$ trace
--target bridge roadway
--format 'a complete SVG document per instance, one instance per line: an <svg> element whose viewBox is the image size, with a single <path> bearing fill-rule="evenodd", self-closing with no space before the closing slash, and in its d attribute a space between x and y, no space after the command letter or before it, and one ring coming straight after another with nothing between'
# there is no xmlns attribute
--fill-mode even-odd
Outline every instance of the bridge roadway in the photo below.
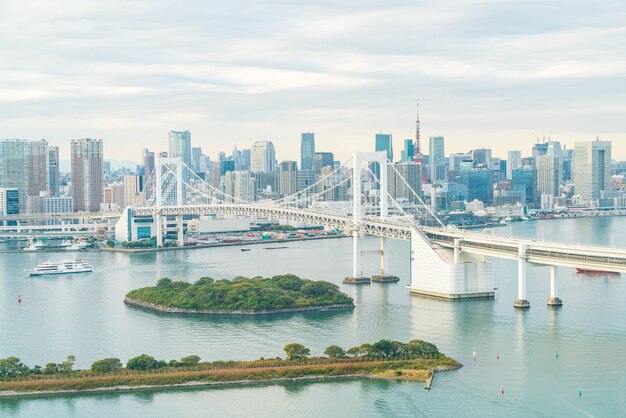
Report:
<svg viewBox="0 0 626 418"><path fill-rule="evenodd" d="M431 241L443 247L454 249L455 245L460 251L487 256L516 260L520 258L520 247L524 248L522 256L527 262L544 265L574 267L607 271L626 272L626 250L607 247L571 244L494 236L453 228L445 228L423 227L422 230ZM177 206L162 207L159 213L163 216L219 214L257 218L280 219L340 229L346 233L354 232L355 226L350 216L326 213L303 209L256 205L230 204L214 204L212 205ZM361 234L405 240L410 240L413 227L407 222L397 219L363 218L358 227ZM137 207L133 209L134 216L153 216L154 207Z"/></svg>

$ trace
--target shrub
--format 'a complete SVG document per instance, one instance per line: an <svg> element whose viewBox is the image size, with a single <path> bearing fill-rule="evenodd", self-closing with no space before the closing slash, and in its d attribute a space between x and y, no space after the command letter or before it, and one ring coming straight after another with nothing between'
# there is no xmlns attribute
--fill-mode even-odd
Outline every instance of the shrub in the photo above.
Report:
<svg viewBox="0 0 626 418"><path fill-rule="evenodd" d="M95 361L91 366L91 370L97 373L105 373L121 369L123 365L122 364L119 358L106 358L104 359Z"/></svg>
<svg viewBox="0 0 626 418"><path fill-rule="evenodd" d="M129 359L127 363L127 368L133 370L148 370L155 369L159 368L159 362L153 357L146 354L143 354L136 357Z"/></svg>
<svg viewBox="0 0 626 418"><path fill-rule="evenodd" d="M172 281L168 278L161 278L157 283L157 287L159 287L166 288L171 286L172 285Z"/></svg>
<svg viewBox="0 0 626 418"><path fill-rule="evenodd" d="M200 360L200 357L196 355L191 355L181 358L181 361L180 361L183 366L194 366L198 364Z"/></svg>

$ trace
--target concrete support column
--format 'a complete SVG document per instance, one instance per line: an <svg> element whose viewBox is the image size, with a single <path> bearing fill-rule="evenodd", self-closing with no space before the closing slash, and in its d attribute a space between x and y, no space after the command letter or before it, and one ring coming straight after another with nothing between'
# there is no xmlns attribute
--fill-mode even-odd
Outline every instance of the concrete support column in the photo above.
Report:
<svg viewBox="0 0 626 418"><path fill-rule="evenodd" d="M353 263L352 276L346 277L343 282L346 283L357 284L370 283L371 279L368 277L363 277L362 273L361 260L361 244L358 229L352 232L353 238Z"/></svg>
<svg viewBox="0 0 626 418"><path fill-rule="evenodd" d="M526 257L526 244L520 244L518 254L518 297L513 304L515 308L525 309L531 307L526 297L526 270L527 266Z"/></svg>
<svg viewBox="0 0 626 418"><path fill-rule="evenodd" d="M176 218L177 230L177 245L178 247L182 247L184 246L183 227L183 219L182 215L178 215Z"/></svg>
<svg viewBox="0 0 626 418"><path fill-rule="evenodd" d="M454 264L459 264L460 262L460 254L461 256L460 244L461 240L459 239L454 239Z"/></svg>
<svg viewBox="0 0 626 418"><path fill-rule="evenodd" d="M548 306L562 306L562 300L557 296L556 273L556 266L550 266L550 296L547 301Z"/></svg>
<svg viewBox="0 0 626 418"><path fill-rule="evenodd" d="M380 237L380 276L384 276L387 269L386 263L387 261L385 254L386 252L386 241L384 237Z"/></svg>
<svg viewBox="0 0 626 418"><path fill-rule="evenodd" d="M162 220L161 215L157 213L155 216L156 228L156 237L157 247L161 247L163 246L163 242L162 235L163 237L162 224Z"/></svg>

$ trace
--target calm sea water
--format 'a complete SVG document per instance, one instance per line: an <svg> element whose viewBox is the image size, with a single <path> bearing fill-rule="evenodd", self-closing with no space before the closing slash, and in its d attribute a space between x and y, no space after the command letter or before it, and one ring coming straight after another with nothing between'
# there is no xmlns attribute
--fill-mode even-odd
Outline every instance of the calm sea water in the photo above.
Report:
<svg viewBox="0 0 626 418"><path fill-rule="evenodd" d="M285 344L299 341L318 355L331 343L347 347L384 338L406 341L417 337L436 343L442 351L465 364L461 370L439 374L430 392L417 383L375 381L282 384L276 385L0 400L0 416L41 417L88 417L265 416L269 417L358 416L626 416L626 277L576 274L572 268L558 269L559 296L565 301L561 309L548 308L549 269L533 266L528 273L528 297L532 307L523 313L512 308L517 289L515 262L494 259L497 291L495 300L454 303L411 296L405 286L409 283L408 242L390 241L390 272L402 278L401 283L354 287L340 284L351 268L351 243L349 239L288 244L288 249L268 251L256 246L243 254L237 247L133 255L91 252L80 255L96 268L92 274L29 279L24 271L47 259L61 259L63 254L0 254L0 357L15 355L30 365L63 360L67 354L76 354L78 367L87 367L96 359L113 356L124 360L144 352L166 360L196 353L204 359L248 359L280 355ZM270 275L288 272L336 283L355 298L356 309L352 312L319 312L243 318L159 315L124 306L123 295L131 289L154 284L160 276L192 281L200 277L229 278L239 275ZM556 240L626 246L626 218L599 218L519 223L495 229L490 233ZM364 268L369 275L376 272L378 257L365 255ZM378 239L367 239L363 247L378 248ZM17 305L18 293L23 304Z"/></svg>

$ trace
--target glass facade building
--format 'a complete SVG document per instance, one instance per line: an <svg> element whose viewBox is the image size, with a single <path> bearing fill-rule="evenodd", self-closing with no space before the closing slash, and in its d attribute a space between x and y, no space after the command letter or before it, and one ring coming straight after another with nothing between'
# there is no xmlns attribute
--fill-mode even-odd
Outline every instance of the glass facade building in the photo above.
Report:
<svg viewBox="0 0 626 418"><path fill-rule="evenodd" d="M381 134L376 134L375 139L375 152L382 151L386 151L387 155L387 159L391 162L393 162L393 153L392 134L385 134L379 133Z"/></svg>
<svg viewBox="0 0 626 418"><path fill-rule="evenodd" d="M313 169L314 158L315 152L315 144L314 133L301 133L301 163L300 168L303 170L309 170Z"/></svg>

